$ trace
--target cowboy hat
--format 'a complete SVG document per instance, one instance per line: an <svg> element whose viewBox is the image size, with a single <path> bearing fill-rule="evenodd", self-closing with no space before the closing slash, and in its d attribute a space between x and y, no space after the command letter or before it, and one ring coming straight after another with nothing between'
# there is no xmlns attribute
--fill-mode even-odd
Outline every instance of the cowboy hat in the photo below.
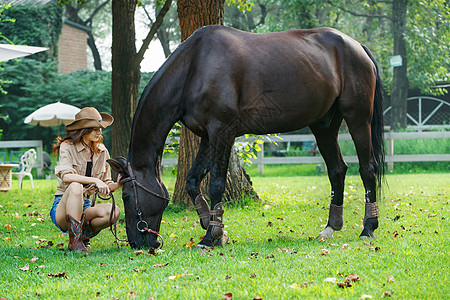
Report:
<svg viewBox="0 0 450 300"><path fill-rule="evenodd" d="M99 113L95 108L91 107L85 107L80 110L75 116L75 120L71 123L66 126L66 130L69 131L88 128L105 128L112 124L114 120L112 116L106 113Z"/></svg>

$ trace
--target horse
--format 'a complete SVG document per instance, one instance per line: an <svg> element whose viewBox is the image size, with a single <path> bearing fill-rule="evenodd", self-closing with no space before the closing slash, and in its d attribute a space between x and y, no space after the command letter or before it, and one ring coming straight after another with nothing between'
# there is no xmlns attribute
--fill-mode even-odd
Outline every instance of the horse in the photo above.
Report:
<svg viewBox="0 0 450 300"><path fill-rule="evenodd" d="M300 29L273 33L251 33L218 25L202 27L177 48L154 75L141 95L133 120L128 157L109 160L111 167L122 175L124 205L128 240L132 248L156 248L160 246L158 239L162 215L170 199L169 194L161 179L161 159L166 138L173 125L179 121L201 138L200 148L186 179L186 189L199 216L201 226L207 232L197 247L212 247L223 242L224 231L222 202L230 154L236 137L249 133L260 134L289 132L308 126L314 135L321 154L326 164L331 188L331 200L327 225L318 235L322 238L330 238L343 227L344 182L348 166L343 159L337 139L339 129L344 119L356 147L360 174L365 190L365 213L360 238L371 238L378 227L378 208L376 200L384 173L383 104L382 83L378 66L369 49L352 38L333 28ZM210 175L209 194L210 204L200 190L200 183L209 171Z"/></svg>

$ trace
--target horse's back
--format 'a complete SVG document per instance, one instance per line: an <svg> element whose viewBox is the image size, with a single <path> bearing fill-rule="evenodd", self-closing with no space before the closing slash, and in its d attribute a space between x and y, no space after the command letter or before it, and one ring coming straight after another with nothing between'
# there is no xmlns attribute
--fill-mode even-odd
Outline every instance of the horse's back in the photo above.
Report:
<svg viewBox="0 0 450 300"><path fill-rule="evenodd" d="M312 124L324 116L343 91L350 69L358 74L357 66L362 64L357 60L364 59L364 54L359 54L362 48L356 41L335 29L329 28L321 28L302 30L295 30L273 33L250 33L222 26L207 26L197 31L192 37L191 45L192 66L186 98L192 98L196 104L188 107L200 108L198 118L204 118L198 122L205 122L206 115L224 120L235 118L246 119L246 127L239 131L244 132L283 132L297 129ZM270 115L262 124L260 115ZM200 105L205 100L205 106ZM359 55L360 59L355 59Z"/></svg>

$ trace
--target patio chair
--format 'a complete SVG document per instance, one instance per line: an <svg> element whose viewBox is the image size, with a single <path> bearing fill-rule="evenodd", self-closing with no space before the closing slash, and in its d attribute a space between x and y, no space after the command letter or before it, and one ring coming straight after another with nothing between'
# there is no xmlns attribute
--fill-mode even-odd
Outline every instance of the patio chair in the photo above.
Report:
<svg viewBox="0 0 450 300"><path fill-rule="evenodd" d="M33 182L33 177L31 173L31 171L33 167L37 157L36 151L34 149L30 149L20 156L20 168L18 172L12 172L12 175L16 176L18 178L19 182L19 189L22 189L22 181L25 176L29 176L32 189L34 189Z"/></svg>

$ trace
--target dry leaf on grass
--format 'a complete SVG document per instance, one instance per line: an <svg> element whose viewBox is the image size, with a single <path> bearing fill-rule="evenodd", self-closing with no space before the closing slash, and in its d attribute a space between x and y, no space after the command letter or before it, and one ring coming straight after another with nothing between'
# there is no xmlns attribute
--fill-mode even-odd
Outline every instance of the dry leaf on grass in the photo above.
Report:
<svg viewBox="0 0 450 300"><path fill-rule="evenodd" d="M388 276L387 280L388 284L390 282L394 282L395 280L393 276Z"/></svg>
<svg viewBox="0 0 450 300"><path fill-rule="evenodd" d="M224 294L222 300L232 300L232 293L226 293L228 294Z"/></svg>
<svg viewBox="0 0 450 300"><path fill-rule="evenodd" d="M163 267L168 265L170 263L166 263L162 264L154 264L153 267Z"/></svg>
<svg viewBox="0 0 450 300"><path fill-rule="evenodd" d="M370 295L364 294L358 299L369 299L374 298Z"/></svg>
<svg viewBox="0 0 450 300"><path fill-rule="evenodd" d="M24 271L28 271L29 270L29 266L27 265L21 268L19 268L19 270Z"/></svg>
<svg viewBox="0 0 450 300"><path fill-rule="evenodd" d="M65 272L59 272L61 273L57 273L53 274L51 273L47 275L47 277L52 278L68 278L65 274Z"/></svg>

